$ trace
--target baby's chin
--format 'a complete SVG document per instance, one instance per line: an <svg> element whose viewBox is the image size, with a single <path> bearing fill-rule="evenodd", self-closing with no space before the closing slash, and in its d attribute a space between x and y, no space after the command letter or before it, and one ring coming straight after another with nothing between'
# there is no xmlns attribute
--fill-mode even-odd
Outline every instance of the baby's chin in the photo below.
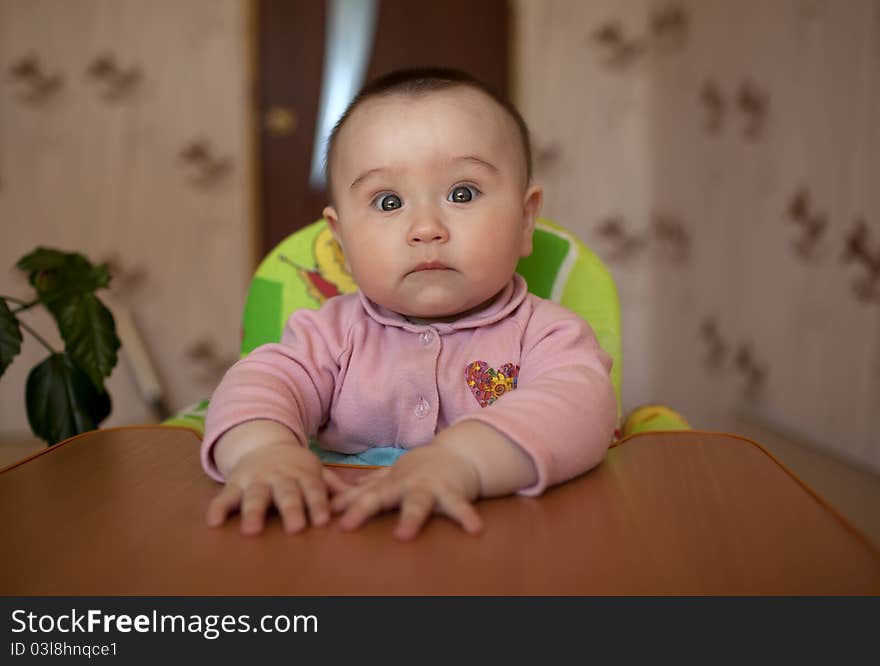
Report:
<svg viewBox="0 0 880 666"><path fill-rule="evenodd" d="M407 308L395 310L398 314L415 323L434 323L449 322L457 320L464 316L468 313L469 308L462 308L422 307L417 309L411 308Z"/></svg>
<svg viewBox="0 0 880 666"><path fill-rule="evenodd" d="M468 290L464 285L438 281L434 284L421 285L417 288L407 288L396 294L375 294L386 298L373 298L370 293L364 292L374 302L414 322L431 323L451 322L465 318L487 307L503 291L503 287L497 290L475 289Z"/></svg>
<svg viewBox="0 0 880 666"><path fill-rule="evenodd" d="M476 303L469 302L453 304L445 303L423 304L419 307L408 307L396 310L400 314L414 323L449 323L465 318L487 307L494 300L495 295L489 298Z"/></svg>
<svg viewBox="0 0 880 666"><path fill-rule="evenodd" d="M454 321L468 315L473 308L467 304L454 304L440 302L436 303L430 303L410 304L400 307L391 309L413 322L435 323Z"/></svg>
<svg viewBox="0 0 880 666"><path fill-rule="evenodd" d="M399 294L392 305L385 305L390 309L408 318L429 319L439 320L456 318L472 306L468 299L462 298L462 288L444 284L427 286L416 289L408 289L407 293Z"/></svg>

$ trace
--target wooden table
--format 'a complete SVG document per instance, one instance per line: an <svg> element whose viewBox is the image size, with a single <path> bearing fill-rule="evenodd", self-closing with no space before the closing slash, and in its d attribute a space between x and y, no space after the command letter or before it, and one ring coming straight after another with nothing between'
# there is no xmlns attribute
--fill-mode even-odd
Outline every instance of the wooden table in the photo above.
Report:
<svg viewBox="0 0 880 666"><path fill-rule="evenodd" d="M261 537L241 537L237 520L216 530L204 526L205 507L219 486L204 475L198 461L198 438L188 430L155 426L102 430L77 437L0 472L0 523L4 532L0 552L0 595L643 595L880 594L880 552L757 444L735 436L700 432L656 433L636 436L613 448L600 467L537 498L508 497L478 504L487 528L480 537L468 536L446 519L435 518L414 542L398 542L391 535L396 515L388 514L349 534L335 524L285 536L275 516Z"/></svg>

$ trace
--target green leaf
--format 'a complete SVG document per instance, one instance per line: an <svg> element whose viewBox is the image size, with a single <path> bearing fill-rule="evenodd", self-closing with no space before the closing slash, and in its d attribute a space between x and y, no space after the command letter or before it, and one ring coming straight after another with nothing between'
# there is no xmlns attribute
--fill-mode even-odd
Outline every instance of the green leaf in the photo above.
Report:
<svg viewBox="0 0 880 666"><path fill-rule="evenodd" d="M79 294L67 294L65 298L54 298L48 302L47 306L54 316L65 344L66 352L88 376L97 389L103 390L105 377L110 375L117 362L120 343L115 331L115 324L112 314L92 292Z"/></svg>
<svg viewBox="0 0 880 666"><path fill-rule="evenodd" d="M0 377L3 374L14 358L21 351L22 336L18 320L9 308L5 300L0 297Z"/></svg>
<svg viewBox="0 0 880 666"><path fill-rule="evenodd" d="M64 252L50 248L40 247L19 260L16 267L27 273L31 285L35 287L41 299L45 301L60 297L65 297L71 294L93 292L108 285L110 281L110 273L105 263L95 267L81 254Z"/></svg>
<svg viewBox="0 0 880 666"><path fill-rule="evenodd" d="M83 256L77 253L69 253L50 248L40 247L18 261L17 267L27 273L41 300L55 318L67 352L71 357L91 379L97 389L103 390L105 377L110 375L118 360L117 353L120 343L116 333L112 314L94 294L95 290L105 287L110 283L110 275L106 263L95 267Z"/></svg>
<svg viewBox="0 0 880 666"><path fill-rule="evenodd" d="M98 390L86 374L68 355L57 353L50 356L30 372L26 385L26 402L28 418L32 431L51 445L78 434L95 429L111 412L111 400L107 392Z"/></svg>
<svg viewBox="0 0 880 666"><path fill-rule="evenodd" d="M38 247L38 248L20 259L16 264L19 269L29 273L34 273L47 270L57 270L63 266L67 253L49 248Z"/></svg>

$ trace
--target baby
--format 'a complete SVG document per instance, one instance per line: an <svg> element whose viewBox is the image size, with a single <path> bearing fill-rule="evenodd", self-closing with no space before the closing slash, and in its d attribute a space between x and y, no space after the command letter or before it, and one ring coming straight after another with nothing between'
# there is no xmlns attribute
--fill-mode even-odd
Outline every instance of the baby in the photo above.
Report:
<svg viewBox="0 0 880 666"><path fill-rule="evenodd" d="M230 369L212 396L201 453L207 474L227 484L209 505L207 523L219 526L238 508L243 534L259 533L273 504L288 532L326 523L338 511L342 529L354 529L378 513L399 508L396 537L413 538L432 514L444 514L472 534L483 528L474 501L516 493L534 496L599 464L612 440L617 407L609 373L612 363L581 316L531 294L515 269L519 259L531 253L533 228L542 204L542 188L532 184L528 130L517 110L467 74L449 70L409 70L390 74L364 87L337 124L328 142L327 169L331 203L322 213L343 250L360 292L330 299L318 310L299 310L289 318L280 343L261 346ZM408 450L393 464L351 487L323 465L307 443L315 436L327 450L354 454L378 445Z"/></svg>

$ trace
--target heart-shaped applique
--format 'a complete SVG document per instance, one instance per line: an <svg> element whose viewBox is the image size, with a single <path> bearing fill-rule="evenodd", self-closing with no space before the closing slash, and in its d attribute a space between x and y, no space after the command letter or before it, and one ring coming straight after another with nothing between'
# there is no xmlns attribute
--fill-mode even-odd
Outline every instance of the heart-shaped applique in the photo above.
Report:
<svg viewBox="0 0 880 666"><path fill-rule="evenodd" d="M495 402L501 395L516 388L519 369L519 366L512 363L506 363L497 370L491 367L484 361L473 361L466 366L466 381L468 386L480 405L484 408Z"/></svg>

